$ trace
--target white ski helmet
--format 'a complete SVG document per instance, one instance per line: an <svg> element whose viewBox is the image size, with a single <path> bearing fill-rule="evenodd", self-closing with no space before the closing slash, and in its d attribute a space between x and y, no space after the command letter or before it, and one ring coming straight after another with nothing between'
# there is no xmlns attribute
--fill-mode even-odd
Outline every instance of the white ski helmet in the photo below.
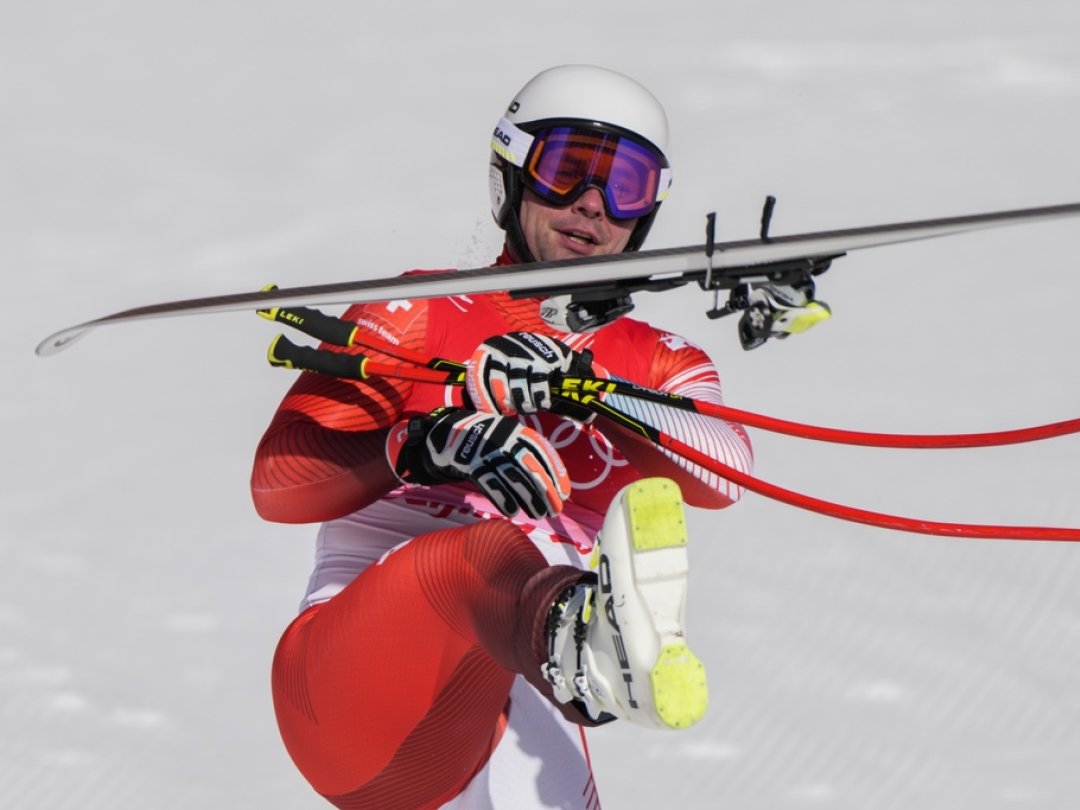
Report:
<svg viewBox="0 0 1080 810"><path fill-rule="evenodd" d="M666 154L669 133L666 115L659 101L638 82L616 71L589 65L564 65L545 70L533 78L516 94L492 134L489 180L492 213L498 225L506 231L511 247L522 261L534 260L522 236L518 218L523 190L527 187L554 202L569 204L590 186L600 188L609 215L617 219L638 219L625 250L639 250L662 202L668 194L672 178ZM626 154L635 171L634 189L629 200L623 186L603 175L594 174L595 162L572 188L554 189L536 176L536 147L543 148L546 134L558 132L594 133L598 144L602 142L606 168L617 149Z"/></svg>

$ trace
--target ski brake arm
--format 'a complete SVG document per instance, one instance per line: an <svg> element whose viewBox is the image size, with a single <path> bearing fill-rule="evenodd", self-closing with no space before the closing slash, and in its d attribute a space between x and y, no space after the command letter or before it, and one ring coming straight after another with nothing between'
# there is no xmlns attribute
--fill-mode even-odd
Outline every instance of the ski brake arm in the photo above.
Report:
<svg viewBox="0 0 1080 810"><path fill-rule="evenodd" d="M711 212L707 217L703 270L682 272L674 277L642 277L595 283L568 283L509 291L511 298L542 298L541 311L545 320L574 332L593 330L622 316L634 309L632 294L639 291L661 291L696 282L702 290L713 293L712 307L705 314L712 320L742 312L737 328L740 342L745 351L757 348L773 337L781 339L804 331L831 316L831 310L825 302L816 299L815 278L828 270L834 260L847 254L843 251L792 257L784 260L715 267L716 243L716 214ZM764 245L772 242L769 233L776 198L770 195L763 206L759 239ZM727 302L720 304L720 291L728 290Z"/></svg>

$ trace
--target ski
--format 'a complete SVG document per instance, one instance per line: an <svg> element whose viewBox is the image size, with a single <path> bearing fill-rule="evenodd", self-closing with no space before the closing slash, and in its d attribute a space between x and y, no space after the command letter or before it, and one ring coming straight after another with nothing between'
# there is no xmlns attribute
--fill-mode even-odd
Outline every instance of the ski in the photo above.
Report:
<svg viewBox="0 0 1080 810"><path fill-rule="evenodd" d="M1079 203L772 237L767 233L774 199L769 197L763 214L761 234L755 239L715 243L711 216L704 244L577 259L429 273L187 299L129 309L62 329L45 338L35 349L40 357L56 354L98 327L149 319L268 308L279 305L318 306L441 297L508 291L512 296L560 299L571 327L599 325L631 309L630 295L638 290L659 291L694 283L708 291L731 290L731 297L723 307L714 302L710 318L745 311L739 334L745 348L752 348L771 335L783 336L827 315L827 308L814 310L814 278L826 270L834 260L851 251L940 237L978 230L1080 215Z"/></svg>

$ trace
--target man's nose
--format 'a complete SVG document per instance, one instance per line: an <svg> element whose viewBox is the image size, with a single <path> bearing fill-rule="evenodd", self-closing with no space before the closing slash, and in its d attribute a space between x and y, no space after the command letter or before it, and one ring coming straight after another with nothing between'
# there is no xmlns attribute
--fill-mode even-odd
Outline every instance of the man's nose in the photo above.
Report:
<svg viewBox="0 0 1080 810"><path fill-rule="evenodd" d="M572 207L575 212L579 212L590 218L599 218L603 216L605 211L604 206L604 199L601 192L598 188L591 186L575 201Z"/></svg>

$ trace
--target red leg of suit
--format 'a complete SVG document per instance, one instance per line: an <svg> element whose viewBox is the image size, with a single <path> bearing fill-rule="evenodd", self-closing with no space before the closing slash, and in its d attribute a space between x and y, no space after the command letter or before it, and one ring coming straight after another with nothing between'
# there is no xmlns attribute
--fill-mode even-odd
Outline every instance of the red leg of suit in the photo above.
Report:
<svg viewBox="0 0 1080 810"><path fill-rule="evenodd" d="M550 567L525 534L505 520L492 520L422 535L390 554L382 563L370 567L334 598L301 614L285 632L274 659L272 683L277 716L284 743L298 768L318 792L340 808L436 807L454 797L486 761L495 742L515 673L521 673L550 698L538 668L544 649L543 624L552 603L561 591L584 575L572 566ZM563 712L579 723L585 720L568 705Z"/></svg>

